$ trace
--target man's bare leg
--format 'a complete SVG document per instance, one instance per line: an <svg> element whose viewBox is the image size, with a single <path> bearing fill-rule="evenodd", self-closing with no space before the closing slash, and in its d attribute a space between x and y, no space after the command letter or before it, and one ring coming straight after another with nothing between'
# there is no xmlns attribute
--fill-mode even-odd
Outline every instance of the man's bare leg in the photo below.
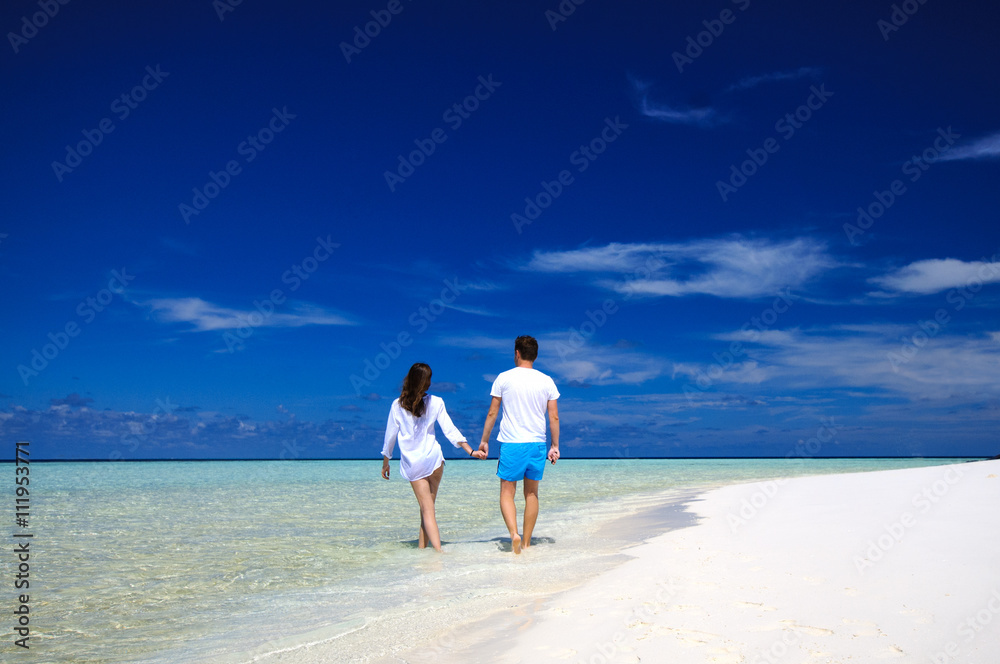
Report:
<svg viewBox="0 0 1000 664"><path fill-rule="evenodd" d="M517 532L517 516L514 498L517 483L501 479L500 500L500 504L502 516L511 536L512 548L515 554L521 554L521 538Z"/></svg>
<svg viewBox="0 0 1000 664"><path fill-rule="evenodd" d="M538 511L538 496L539 480L523 479L523 490L525 502L525 507L524 514L522 548L529 548L533 531L537 519Z"/></svg>

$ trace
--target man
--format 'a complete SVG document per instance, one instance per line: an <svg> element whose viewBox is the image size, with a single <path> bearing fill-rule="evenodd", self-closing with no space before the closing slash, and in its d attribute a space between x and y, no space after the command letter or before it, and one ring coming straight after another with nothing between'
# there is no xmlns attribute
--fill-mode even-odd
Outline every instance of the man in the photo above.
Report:
<svg viewBox="0 0 1000 664"><path fill-rule="evenodd" d="M557 401L560 395L551 377L533 368L538 351L537 341L529 336L519 336L515 341L515 367L500 374L494 382L491 391L492 398L477 456L484 459L488 453L488 443L496 418L502 406L503 414L497 439L501 443L497 474L501 481L500 504L502 516L511 536L512 548L515 554L530 546L532 533L538 514L538 487L543 475L546 458L554 465L559 458L559 429ZM525 504L522 536L518 535L516 507L514 500L518 481L523 481ZM551 434L551 447L546 455L546 414Z"/></svg>

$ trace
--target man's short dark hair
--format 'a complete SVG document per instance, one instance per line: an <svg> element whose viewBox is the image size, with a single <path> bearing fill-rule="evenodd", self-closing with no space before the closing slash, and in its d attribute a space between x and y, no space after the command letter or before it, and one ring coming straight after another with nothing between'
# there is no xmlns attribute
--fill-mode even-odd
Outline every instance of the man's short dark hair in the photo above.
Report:
<svg viewBox="0 0 1000 664"><path fill-rule="evenodd" d="M524 335L518 337L515 341L515 351L519 352L521 359L526 361L533 362L537 358L538 350L538 342L531 336Z"/></svg>

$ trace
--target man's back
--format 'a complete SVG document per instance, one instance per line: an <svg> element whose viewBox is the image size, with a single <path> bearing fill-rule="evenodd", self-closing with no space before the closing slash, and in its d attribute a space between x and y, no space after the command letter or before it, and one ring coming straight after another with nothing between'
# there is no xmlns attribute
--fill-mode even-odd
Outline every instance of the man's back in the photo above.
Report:
<svg viewBox="0 0 1000 664"><path fill-rule="evenodd" d="M546 443L546 417L548 402L559 398L559 393L552 379L547 375L533 368L523 367L516 367L499 374L493 385L491 396L500 398L502 406L502 418L497 440L503 443Z"/></svg>

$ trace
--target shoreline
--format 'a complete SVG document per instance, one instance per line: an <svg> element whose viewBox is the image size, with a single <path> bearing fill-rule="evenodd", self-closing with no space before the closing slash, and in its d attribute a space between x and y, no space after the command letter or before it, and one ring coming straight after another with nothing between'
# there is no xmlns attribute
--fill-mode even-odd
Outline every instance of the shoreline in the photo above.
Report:
<svg viewBox="0 0 1000 664"><path fill-rule="evenodd" d="M717 662L828 662L888 660L950 663L989 662L1000 647L1000 533L989 526L1000 491L1000 460L989 460L943 466L773 480L710 489L686 503L699 523L663 533L624 551L630 559L574 588L548 597L529 613L467 623L429 649L427 644L372 662L420 664L424 662L570 662L710 661Z"/></svg>
<svg viewBox="0 0 1000 664"><path fill-rule="evenodd" d="M585 529L573 543L561 537L558 542L585 567L573 571L560 563L560 549L545 529L533 538L533 546L519 555L512 554L508 537L489 539L496 547L485 565L500 573L498 586L465 591L428 581L428 596L418 603L400 605L387 612L368 616L355 615L356 621L323 627L269 642L251 650L203 660L215 664L255 664L347 662L389 664L410 661L409 649L417 642L421 655L430 654L430 660L443 657L473 636L488 633L502 625L517 629L521 620L528 619L552 599L630 560L623 552L665 528L684 527L684 505L708 488L696 489L670 489L630 497L576 523ZM434 576L456 570L451 564L452 556L463 556L463 546L481 546L483 539L471 543L455 542L445 545L445 554L414 550L414 566L420 573ZM596 537L603 541L600 549L583 550L586 540ZM481 569L459 571L459 575L483 573ZM442 623L442 618L455 620Z"/></svg>
<svg viewBox="0 0 1000 664"><path fill-rule="evenodd" d="M839 502L829 495L847 497L864 506L839 505L851 525L878 517L869 504L895 505L886 498L950 468L993 467L1000 475L1000 461L975 461L892 470L864 470L696 486L656 492L637 502L616 503L577 523L582 532L551 533L520 556L502 552L498 537L490 540L498 548L470 568L468 554L482 558L482 540L454 543L441 558L413 557L414 572L420 575L421 596L380 613L354 613L354 628L338 634L322 629L296 635L279 645L275 640L256 649L213 661L260 663L330 661L367 663L476 662L636 662L643 644L657 643L657 649L641 654L642 661L660 661L665 639L673 644L675 661L776 661L768 648L789 648L784 642L760 641L761 635L784 637L798 645L804 633L834 634L837 630L805 620L808 613L791 605L776 623L748 624L748 611L771 617L785 605L751 593L721 601L717 595L723 585L742 590L781 559L780 569L796 567L787 559L780 526L791 518L796 529L813 525L836 514ZM806 596L825 571L813 568L801 588L789 590L786 579L766 579L768 592ZM835 652L814 648L784 661L799 661ZM714 634L712 623L698 624L705 615L716 615L728 627ZM979 522L988 523L988 508L1000 495L979 502ZM811 533L808 541L827 546L829 535ZM714 652L697 655L690 650L701 643ZM884 484L881 497L871 495L871 483ZM762 559L764 563L748 568L743 557ZM958 490L949 494L949 502L962 506ZM800 548L802 560L810 560L809 547ZM822 657L809 662L841 662ZM493 580L484 587L482 573ZM580 550L595 542L593 551ZM741 546L747 551L733 558Z"/></svg>

